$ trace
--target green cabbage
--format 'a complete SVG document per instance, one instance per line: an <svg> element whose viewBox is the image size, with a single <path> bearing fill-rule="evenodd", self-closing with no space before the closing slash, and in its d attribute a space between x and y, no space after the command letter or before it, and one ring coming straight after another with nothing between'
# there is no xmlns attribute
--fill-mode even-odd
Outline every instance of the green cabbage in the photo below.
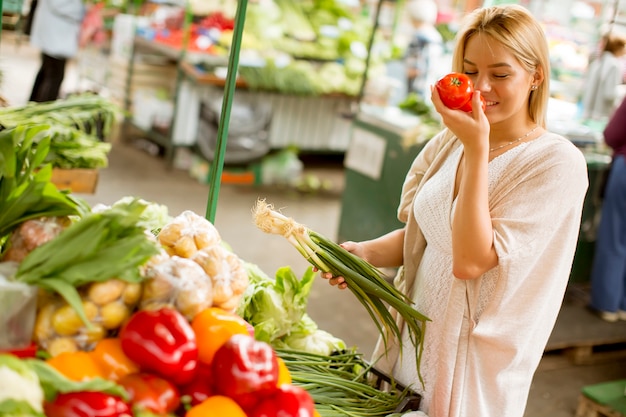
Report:
<svg viewBox="0 0 626 417"><path fill-rule="evenodd" d="M17 357L7 354L0 354L0 416L5 417L17 417L36 416L43 415L44 392L40 385L37 374L25 363Z"/></svg>
<svg viewBox="0 0 626 417"><path fill-rule="evenodd" d="M301 321L294 331L274 341L273 345L278 348L295 350L310 353L326 356L330 356L333 352L345 350L347 348L344 341L323 330L319 329L317 325L308 315L304 315Z"/></svg>
<svg viewBox="0 0 626 417"><path fill-rule="evenodd" d="M250 283L236 312L247 321L254 326L256 339L270 343L291 332L293 327L299 324L306 312L308 298L315 275L309 267L300 280L289 266L277 269L275 279L270 278L260 271L258 267L248 264L247 267Z"/></svg>

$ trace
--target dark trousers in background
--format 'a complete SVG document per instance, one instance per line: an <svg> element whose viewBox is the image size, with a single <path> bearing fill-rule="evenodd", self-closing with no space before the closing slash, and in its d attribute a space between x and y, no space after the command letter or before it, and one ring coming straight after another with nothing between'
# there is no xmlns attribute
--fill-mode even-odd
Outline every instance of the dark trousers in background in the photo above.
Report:
<svg viewBox="0 0 626 417"><path fill-rule="evenodd" d="M67 59L63 58L55 58L42 53L41 56L41 66L35 80L30 98L30 101L39 102L53 101L57 99L59 95L61 85L64 79L65 69Z"/></svg>

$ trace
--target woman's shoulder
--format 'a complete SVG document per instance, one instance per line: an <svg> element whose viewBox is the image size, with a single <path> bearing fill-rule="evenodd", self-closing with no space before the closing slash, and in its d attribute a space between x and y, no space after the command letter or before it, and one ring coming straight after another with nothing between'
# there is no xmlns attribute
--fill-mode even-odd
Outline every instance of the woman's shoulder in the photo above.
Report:
<svg viewBox="0 0 626 417"><path fill-rule="evenodd" d="M562 135L550 131L546 131L536 140L532 142L537 151L545 152L549 156L553 156L557 154L565 158L571 158L572 160L585 161L584 155L581 149L576 146L572 141Z"/></svg>

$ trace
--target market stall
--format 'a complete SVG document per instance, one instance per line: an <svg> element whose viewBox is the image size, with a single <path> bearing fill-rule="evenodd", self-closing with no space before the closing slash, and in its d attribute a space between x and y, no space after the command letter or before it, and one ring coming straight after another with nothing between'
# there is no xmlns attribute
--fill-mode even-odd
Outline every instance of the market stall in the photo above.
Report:
<svg viewBox="0 0 626 417"><path fill-rule="evenodd" d="M244 103L234 107L241 114L259 106L267 108L262 117L254 114L230 124L257 130L256 125L267 119L262 127L267 137L257 143L260 139L233 132L229 145L245 141L241 148L252 147L246 159L251 160L269 149L280 149L290 146L309 152L345 152L348 144L350 119L362 94L364 73L384 77L384 57L392 51L383 35L376 36L376 44L370 45L372 30L371 19L359 7L335 1L300 3L289 0L264 5L253 2L247 10L247 23L244 30L235 99ZM178 8L153 5L154 10L116 16L111 47L111 61L115 66L116 76L109 77L115 95L124 102L129 113L128 124L165 148L167 156L174 147L195 147L210 161L213 138L207 136L206 111L220 101L227 70L226 64L232 30L232 3L227 1L216 10L191 10L190 24L184 24ZM134 78L146 74L155 74L162 70L161 83L155 78L143 84Z"/></svg>

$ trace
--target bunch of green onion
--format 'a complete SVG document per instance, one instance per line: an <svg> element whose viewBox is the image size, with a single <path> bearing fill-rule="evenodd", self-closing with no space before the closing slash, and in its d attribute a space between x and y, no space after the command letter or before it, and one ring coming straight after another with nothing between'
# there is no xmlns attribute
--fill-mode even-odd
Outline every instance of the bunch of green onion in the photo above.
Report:
<svg viewBox="0 0 626 417"><path fill-rule="evenodd" d="M322 417L378 417L387 416L394 412L403 411L421 397L406 387L396 384L392 379L382 379L390 384L386 390L380 390L380 381L373 366L364 361L361 354L351 350L338 351L329 356L286 349L275 348L276 354L282 359L289 371L293 384L302 387L310 394L314 401L316 409Z"/></svg>
<svg viewBox="0 0 626 417"><path fill-rule="evenodd" d="M388 345L388 335L394 336L400 346L402 342L401 331L388 307L394 308L403 319L409 332L410 339L415 348L417 370L421 380L419 368L423 345L422 339L426 321L431 320L414 308L410 299L387 281L384 274L378 269L366 261L350 253L331 240L313 231L292 219L281 214L263 200L258 200L253 210L256 227L267 233L282 235L296 248L307 261L320 271L343 277L348 287L361 303L375 323L382 337L385 346Z"/></svg>

